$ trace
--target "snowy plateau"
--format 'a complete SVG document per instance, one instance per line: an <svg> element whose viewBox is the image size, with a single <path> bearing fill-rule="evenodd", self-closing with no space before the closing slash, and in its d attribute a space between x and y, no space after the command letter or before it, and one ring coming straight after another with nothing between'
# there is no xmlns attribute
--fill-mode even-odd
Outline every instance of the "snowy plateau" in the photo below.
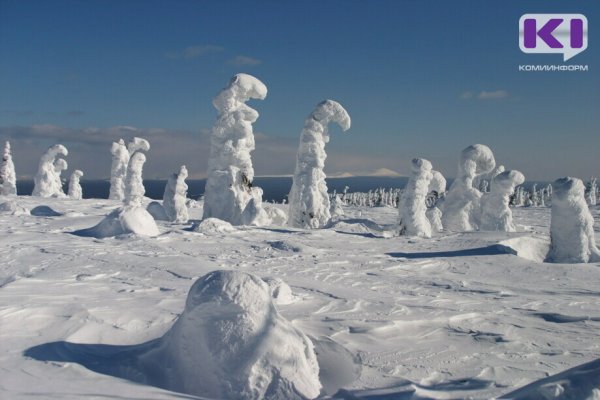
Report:
<svg viewBox="0 0 600 400"><path fill-rule="evenodd" d="M405 399L478 399L501 398L530 399L600 399L600 262L567 264L543 262L549 247L551 210L545 207L513 207L515 232L433 233L431 238L392 235L399 217L397 208L344 206L344 216L323 229L308 230L279 226L233 226L212 218L199 225L203 215L202 201L189 209L189 223L156 222L160 233L152 238L125 233L100 239L82 234L123 204L117 200L53 198L9 196L0 198L7 205L0 218L0 399L180 399L253 397L258 387L273 398ZM597 239L600 235L600 206L591 206ZM257 326L262 330L257 344L245 340ZM249 311L243 315L224 298L228 296ZM219 338L213 327L221 326L228 336ZM210 343L228 343L229 348L213 348Z"/></svg>

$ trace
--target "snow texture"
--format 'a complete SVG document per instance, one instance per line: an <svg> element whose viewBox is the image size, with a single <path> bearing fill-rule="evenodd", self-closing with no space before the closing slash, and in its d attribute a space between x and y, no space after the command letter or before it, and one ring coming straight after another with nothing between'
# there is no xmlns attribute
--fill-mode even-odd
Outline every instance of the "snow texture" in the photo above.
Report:
<svg viewBox="0 0 600 400"><path fill-rule="evenodd" d="M269 217L271 221L271 225L278 226L282 227L287 225L287 220L288 216L286 212L280 208L276 206L271 204L265 203L263 206Z"/></svg>
<svg viewBox="0 0 600 400"><path fill-rule="evenodd" d="M489 147L480 144L476 144L468 147L462 151L459 163L457 176L450 188L443 202L443 209L442 222L445 229L459 232L477 230L478 224L481 192L477 189L473 187L473 181L476 176L490 172L495 166L495 160L492 152Z"/></svg>
<svg viewBox="0 0 600 400"><path fill-rule="evenodd" d="M156 201L151 201L146 208L147 210L152 216L155 220L165 221L169 221L169 219L166 214L165 210L163 206L160 202Z"/></svg>
<svg viewBox="0 0 600 400"><path fill-rule="evenodd" d="M306 120L301 134L292 186L289 196L289 213L288 224L293 227L309 229L321 228L328 224L331 218L330 209L330 202L327 191L326 176L323 170L326 157L325 146L329 141L328 128L329 123L337 123L345 131L351 127L351 119L347 112L338 102L331 100L325 100L317 105L315 109Z"/></svg>
<svg viewBox="0 0 600 400"><path fill-rule="evenodd" d="M170 330L163 336L159 345L139 358L147 370L152 370L164 380L161 385L175 391L212 398L231 399L296 399L315 398L320 394L319 367L311 340L280 315L273 303L269 286L261 279L245 272L220 270L212 272L197 280L189 291L184 310Z"/></svg>
<svg viewBox="0 0 600 400"><path fill-rule="evenodd" d="M83 172L80 170L74 170L70 177L68 191L68 195L71 199L80 200L82 199L82 188L80 184L80 179L83 175Z"/></svg>
<svg viewBox="0 0 600 400"><path fill-rule="evenodd" d="M515 191L515 187L521 185L525 180L525 176L520 172L515 170L503 171L492 179L491 186L491 191L483 195L481 202L480 230L496 231L515 232L516 228L513 222L512 212L509 206L510 197Z"/></svg>
<svg viewBox="0 0 600 400"><path fill-rule="evenodd" d="M145 151L146 152L150 150L150 146L149 142L145 139L137 137L135 137L128 143L127 148L130 156L132 156L137 152L141 151Z"/></svg>
<svg viewBox="0 0 600 400"><path fill-rule="evenodd" d="M188 186L185 182L185 180L188 176L188 172L185 166L181 166L178 173L173 173L169 178L166 185L163 197L163 207L169 221L177 223L185 223L189 221L188 210L186 203Z"/></svg>
<svg viewBox="0 0 600 400"><path fill-rule="evenodd" d="M293 303L295 300L293 293L289 285L284 281L280 278L265 278L264 281L268 284L270 292L275 304L280 305L285 305Z"/></svg>
<svg viewBox="0 0 600 400"><path fill-rule="evenodd" d="M30 210L18 204L18 202L14 200L10 200L0 204L0 213L6 213L12 215L30 215Z"/></svg>
<svg viewBox="0 0 600 400"><path fill-rule="evenodd" d="M433 179L432 169L432 165L428 160L420 158L414 158L411 164L411 175L402 195L400 214L399 233L402 235L414 236L430 238L432 234L432 227L426 215L427 208L425 200L429 192L430 181Z"/></svg>
<svg viewBox="0 0 600 400"><path fill-rule="evenodd" d="M553 184L553 193L551 215L551 246L547 261L558 263L577 263L600 262L600 252L595 243L594 221L584 197L585 189L583 182L578 178L566 177L556 180Z"/></svg>
<svg viewBox="0 0 600 400"><path fill-rule="evenodd" d="M123 200L125 196L125 182L127 174L127 168L130 158L130 154L122 138L117 142L113 142L111 149L112 159L110 185L109 199L116 200Z"/></svg>
<svg viewBox="0 0 600 400"><path fill-rule="evenodd" d="M255 77L245 74L237 74L230 81L227 87L221 91L213 101L213 105L217 109L219 114L213 129L211 139L211 148L208 169L208 175L205 192L204 218L215 217L229 222L234 225L242 225L247 224L254 225L268 221L268 217L262 207L262 191L253 190L252 182L254 178L254 172L250 153L255 149L255 143L252 125L259 116L258 112L245 104L250 99L264 99L268 93L265 85ZM252 201L251 207L247 208Z"/></svg>
<svg viewBox="0 0 600 400"><path fill-rule="evenodd" d="M208 218L201 221L200 223L193 226L192 230L196 232L201 233L208 235L229 233L237 230L229 222L221 220L217 218Z"/></svg>
<svg viewBox="0 0 600 400"><path fill-rule="evenodd" d="M65 197L62 186L60 175L63 169L66 169L66 160L57 157L61 155L66 156L68 155L68 151L63 145L57 144L50 147L42 156L39 163L38 171L34 179L34 187L32 195L42 197Z"/></svg>
<svg viewBox="0 0 600 400"><path fill-rule="evenodd" d="M7 140L3 152L2 161L0 165L0 195L8 196L17 194L16 183L16 176L14 164L12 160L11 148L10 144Z"/></svg>

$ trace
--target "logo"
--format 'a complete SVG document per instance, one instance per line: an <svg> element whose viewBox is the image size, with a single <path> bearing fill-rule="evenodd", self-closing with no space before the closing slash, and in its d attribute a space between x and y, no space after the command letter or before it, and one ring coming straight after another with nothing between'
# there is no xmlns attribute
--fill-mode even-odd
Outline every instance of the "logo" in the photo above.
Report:
<svg viewBox="0 0 600 400"><path fill-rule="evenodd" d="M566 61L587 49L588 45L588 22L586 17L581 14L524 14L519 21L519 45L521 50L525 53L550 54L563 54L563 60Z"/></svg>

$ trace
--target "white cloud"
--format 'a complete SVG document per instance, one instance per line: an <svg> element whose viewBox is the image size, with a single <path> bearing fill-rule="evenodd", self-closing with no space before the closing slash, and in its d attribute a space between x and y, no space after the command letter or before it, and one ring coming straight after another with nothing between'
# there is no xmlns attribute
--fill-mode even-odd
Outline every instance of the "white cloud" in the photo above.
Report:
<svg viewBox="0 0 600 400"><path fill-rule="evenodd" d="M165 53L165 57L172 59L192 59L197 58L209 53L221 52L225 49L223 47L214 45L196 45L192 46L188 46L182 50Z"/></svg>
<svg viewBox="0 0 600 400"><path fill-rule="evenodd" d="M478 94L477 98L482 100L499 99L505 98L508 97L508 92L505 90L498 90L494 91L482 91Z"/></svg>
<svg viewBox="0 0 600 400"><path fill-rule="evenodd" d="M241 55L239 55L228 61L229 64L239 67L244 66L256 66L262 64L262 61L258 59L247 56Z"/></svg>

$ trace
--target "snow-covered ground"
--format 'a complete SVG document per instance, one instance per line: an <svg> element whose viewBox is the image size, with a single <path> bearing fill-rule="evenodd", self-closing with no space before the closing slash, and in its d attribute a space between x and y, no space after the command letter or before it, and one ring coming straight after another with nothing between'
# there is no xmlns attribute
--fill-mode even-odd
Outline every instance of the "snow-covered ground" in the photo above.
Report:
<svg viewBox="0 0 600 400"><path fill-rule="evenodd" d="M159 382L137 370L136 355L168 332L185 307L186 295L195 280L216 269L230 269L283 280L291 286L294 297L278 304L279 313L315 343L324 397L381 399L439 399L500 397L537 380L536 386L514 394L520 398L554 398L572 385L580 385L580 396L599 395L600 366L597 361L546 381L546 377L600 359L600 264L552 264L540 262L548 244L550 210L546 208L520 208L512 210L519 232L439 234L430 239L391 236L386 229L397 221L397 210L390 208L346 208L346 217L331 228L311 231L281 227L240 227L225 233L209 224L198 232L191 230L192 221L201 219L202 208L190 209L190 224L173 225L159 220L160 236L153 238L127 236L99 239L73 234L78 230L94 226L121 203L108 200L45 199L22 196L16 202L32 210L32 216L0 212L0 399L62 398L169 399L196 397L162 389ZM598 239L600 207L593 208Z"/></svg>

